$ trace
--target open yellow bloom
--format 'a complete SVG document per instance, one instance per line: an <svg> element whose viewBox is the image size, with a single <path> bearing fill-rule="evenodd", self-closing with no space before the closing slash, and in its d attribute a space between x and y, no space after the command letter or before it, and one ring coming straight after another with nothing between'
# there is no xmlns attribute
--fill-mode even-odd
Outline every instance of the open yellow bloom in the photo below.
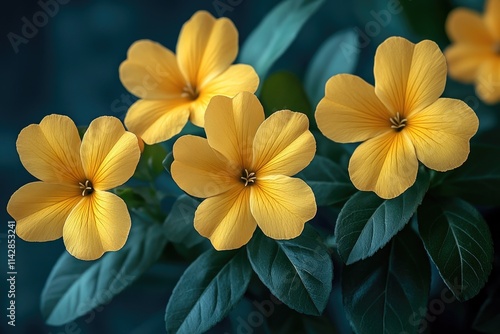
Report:
<svg viewBox="0 0 500 334"><path fill-rule="evenodd" d="M187 135L177 139L173 149L174 161L171 167L173 179L184 191L193 196L206 199L200 204L195 213L194 226L200 234L210 239L214 247L219 250L235 249L244 245L250 240L257 225L268 236L274 239L290 239L300 235L306 222L316 215L316 205L313 192L307 184L300 179L290 177L305 168L315 155L315 140L308 128L309 124L307 117L303 114L286 110L278 111L265 120L262 106L256 96L247 92L242 92L232 99L220 96L214 97L208 106L205 117L205 127L207 139L195 136Z"/></svg>
<svg viewBox="0 0 500 334"><path fill-rule="evenodd" d="M68 116L51 115L44 118L39 125L33 124L25 128L20 132L16 145L22 163L29 173L41 180L24 185L13 194L7 206L7 211L17 222L16 230L19 237L27 241L49 241L63 237L64 243L69 253L82 260L91 260L99 258L105 251L118 250L123 246L127 239L131 225L131 221L126 205L122 199L106 190L119 186L128 180L133 174L140 157L138 138L130 132L126 132L120 121L113 117L100 117L92 122L81 141L76 126Z"/></svg>
<svg viewBox="0 0 500 334"><path fill-rule="evenodd" d="M121 65L119 71L121 81L128 91L141 98L129 108L125 120L125 124L129 130L137 134L148 144L152 144L167 140L180 132L189 119L195 125L203 127L205 110L211 98L216 95L232 97L241 91L255 92L258 86L259 79L252 66L241 64L231 65L238 53L238 33L233 23L227 18L216 19L205 11L198 11L184 25L180 33L177 45L177 56L159 44L148 40L137 41L128 50L127 58Z"/></svg>
<svg viewBox="0 0 500 334"><path fill-rule="evenodd" d="M433 170L444 171L458 167L466 160L469 152L469 140L477 131L479 122L476 115L463 101L440 97L444 89L446 80L446 64L445 59L439 48L434 42L426 40L415 45L403 38L391 37L382 43L377 49L374 67L375 87L356 76L343 74L334 76L327 81L325 97L318 104L315 116L319 128L326 137L337 142L346 143L365 141L355 149L349 164L349 172L352 182L359 190L373 191L383 198L387 199L397 197L415 182L418 169L418 160Z"/></svg>
<svg viewBox="0 0 500 334"><path fill-rule="evenodd" d="M448 64L450 77L465 83L476 83L476 93L484 102L492 104L500 101L500 0L486 0L484 17L471 9L461 8L454 9L447 18L446 29L448 35L453 44L444 51Z"/></svg>

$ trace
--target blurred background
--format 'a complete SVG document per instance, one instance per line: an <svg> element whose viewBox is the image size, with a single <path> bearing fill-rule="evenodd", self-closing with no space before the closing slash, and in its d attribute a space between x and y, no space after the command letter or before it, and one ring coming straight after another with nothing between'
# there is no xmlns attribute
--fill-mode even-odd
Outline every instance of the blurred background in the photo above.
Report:
<svg viewBox="0 0 500 334"><path fill-rule="evenodd" d="M4 208L14 190L35 179L21 166L15 147L16 135L27 125L40 122L44 116L54 113L68 115L79 125L87 125L95 118L102 115L111 115L123 119L129 104L134 101L118 80L118 67L125 58L128 47L138 39L153 39L174 51L181 25L197 10L205 9L217 17L223 15L233 20L240 33L240 45L259 22L279 1L250 0L230 1L237 6L227 5L228 1L133 0L103 0L97 1L59 0L21 1L3 2L0 24L2 37L0 59L2 87L1 91L0 154L1 181L0 202L1 206L0 239L1 314L0 333L155 333L164 331L163 317L166 303L177 273L172 273L172 281L167 284L154 279L156 267L152 268L146 284L135 284L108 304L66 326L56 328L45 325L39 310L39 298L45 281L52 267L64 249L61 240L48 243L28 243L16 238L16 328L9 327L4 313L7 306L6 292L7 252L6 241L7 221L11 219ZM323 6L306 24L293 44L270 71L289 70L302 78L309 62L322 42L334 33L346 29L355 30L359 35L362 55L354 73L373 83L373 57L376 47L389 36L398 35L417 42L423 39L433 39L444 49L449 43L444 30L445 19L451 8L465 6L481 11L484 3L480 0L403 0L355 0L351 1L327 0ZM472 86L458 84L449 78L445 95L464 100L478 113L481 121L480 134L486 134L497 122L498 106L486 106L477 99ZM468 319L458 319L456 315L465 314L466 309L479 307L474 301L464 306L451 305L432 325L435 330L448 326L450 322L459 323L454 332L466 331ZM345 319L339 319L340 327L349 332ZM496 219L496 213L489 211L487 218L491 221ZM27 27L28 23L37 23L38 26ZM498 236L498 227L491 231ZM220 3L226 4L222 13Z"/></svg>

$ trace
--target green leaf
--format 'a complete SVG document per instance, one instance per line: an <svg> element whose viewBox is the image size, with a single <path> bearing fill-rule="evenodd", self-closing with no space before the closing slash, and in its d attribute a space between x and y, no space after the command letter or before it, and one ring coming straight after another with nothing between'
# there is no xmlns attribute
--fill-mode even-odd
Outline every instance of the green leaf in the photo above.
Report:
<svg viewBox="0 0 500 334"><path fill-rule="evenodd" d="M326 306L332 288L333 270L332 262L327 249L313 227L306 225L302 234L293 240L279 241L266 237L260 230L256 232L247 247L249 259L253 269L261 280L275 296L291 308L299 312L311 315L320 315Z"/></svg>
<svg viewBox="0 0 500 334"><path fill-rule="evenodd" d="M371 256L382 247L407 224L423 200L429 185L429 174L421 171L418 176L415 184L401 195L393 199L387 200L382 199L372 192L359 192L348 200L340 212L335 229L335 236L339 255L347 265Z"/></svg>
<svg viewBox="0 0 500 334"><path fill-rule="evenodd" d="M421 242L412 230L408 227L396 236L388 245L371 257L351 265L346 266L342 274L342 291L346 314L355 332L360 334L387 333L417 333L422 315L421 309L426 309L431 277L429 261Z"/></svg>
<svg viewBox="0 0 500 334"><path fill-rule="evenodd" d="M163 161L162 160L162 164L165 170L169 173L172 173L170 172L171 168L171 165L173 162L174 161L173 152L169 152L165 157Z"/></svg>
<svg viewBox="0 0 500 334"><path fill-rule="evenodd" d="M358 36L355 30L347 29L334 34L325 41L318 50L311 61L306 72L305 79L305 88L312 104L315 106L325 96L325 86L328 79L337 74L342 73L353 73L357 64L359 56L359 47ZM347 50L357 50L353 53Z"/></svg>
<svg viewBox="0 0 500 334"><path fill-rule="evenodd" d="M446 284L458 299L462 301L467 300L475 296L484 285L492 269L493 253L492 239L488 226L478 211L468 203L460 199L454 198L438 200L434 199L425 200L418 212L418 221L419 231L427 251L438 269L441 276Z"/></svg>
<svg viewBox="0 0 500 334"><path fill-rule="evenodd" d="M318 155L317 154L308 166L296 176L301 178L310 186L314 193L316 200L317 206L326 206L345 201L357 191L352 184L346 170L336 163L329 159Z"/></svg>
<svg viewBox="0 0 500 334"><path fill-rule="evenodd" d="M148 145L144 144L144 149L141 155L141 157L133 177L145 181L153 181L159 174L163 172L163 167L162 162L166 155L167 155L167 151L159 144L152 145Z"/></svg>
<svg viewBox="0 0 500 334"><path fill-rule="evenodd" d="M437 42L438 44L447 43L448 41L445 30L445 24L447 16L451 8L448 1L422 0L417 1L407 0L398 1L403 8L407 23L411 26L412 30L421 36L425 36L429 39ZM378 12L373 18L379 22L384 20L382 12ZM421 19L425 16L425 20Z"/></svg>
<svg viewBox="0 0 500 334"><path fill-rule="evenodd" d="M81 261L66 253L61 256L51 271L41 295L41 310L47 324L57 326L70 322L83 315L100 305L108 302L143 274L160 256L167 242L161 224L150 224L134 221L134 226L124 247L120 251L106 253L99 261Z"/></svg>
<svg viewBox="0 0 500 334"><path fill-rule="evenodd" d="M306 21L316 12L319 7L323 4L324 0L290 0L283 1L270 12L253 31L248 37L242 46L238 62L252 65L261 79L265 78L269 70L277 59L283 54L293 41Z"/></svg>
<svg viewBox="0 0 500 334"><path fill-rule="evenodd" d="M169 241L182 244L188 248L193 247L205 240L194 228L194 215L197 208L200 203L199 201L186 195L181 195L173 205L171 210L165 222L166 236Z"/></svg>
<svg viewBox="0 0 500 334"><path fill-rule="evenodd" d="M271 74L264 82L260 99L265 110L266 116L270 116L274 112L278 110L288 109L294 111L301 112L307 115L311 124L315 121L312 113L312 109L307 96L300 80L296 75L290 72L282 71Z"/></svg>
<svg viewBox="0 0 500 334"><path fill-rule="evenodd" d="M188 267L174 289L166 309L165 320L167 333L203 333L222 320L242 297L249 283L252 272L244 248L236 251L218 251L211 249L204 253Z"/></svg>
<svg viewBox="0 0 500 334"><path fill-rule="evenodd" d="M481 145L472 145L470 154L467 161L463 165L456 169L446 173L434 191L439 195L453 197L459 197L477 205L500 205L500 147Z"/></svg>

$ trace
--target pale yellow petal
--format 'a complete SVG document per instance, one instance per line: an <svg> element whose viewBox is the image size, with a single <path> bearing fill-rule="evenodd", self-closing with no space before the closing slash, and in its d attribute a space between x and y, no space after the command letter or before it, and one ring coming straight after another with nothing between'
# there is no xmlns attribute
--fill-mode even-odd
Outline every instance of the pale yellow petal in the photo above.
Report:
<svg viewBox="0 0 500 334"><path fill-rule="evenodd" d="M150 145L165 141L180 133L183 128L186 124L188 120L190 112L190 102L183 99L175 99L171 100L140 100L134 103L129 109L125 118L124 122L128 130L136 134L146 143Z"/></svg>
<svg viewBox="0 0 500 334"><path fill-rule="evenodd" d="M250 186L251 191L250 202L251 211L261 230L269 237L275 239L291 239L300 235L304 227L304 224L315 216L317 209L314 195L311 189L305 182L300 179L283 176L275 176L264 179L258 179L254 185Z"/></svg>
<svg viewBox="0 0 500 334"><path fill-rule="evenodd" d="M102 256L103 252L120 250L126 242L131 226L131 220L125 202L117 196L111 193L97 190L90 195L84 197L73 210L67 219L63 229L63 238L66 248L70 254L79 259L84 260L94 260Z"/></svg>
<svg viewBox="0 0 500 334"><path fill-rule="evenodd" d="M474 112L465 102L454 99L442 98L409 119L407 128L403 130L410 136L416 151L417 157L420 161L428 167L440 171L445 171L456 168L461 165L467 159L469 152L469 140L476 133L479 123L478 119Z"/></svg>
<svg viewBox="0 0 500 334"><path fill-rule="evenodd" d="M379 196L385 199L395 198L401 194L415 182L418 169L418 161L416 156L415 149L404 128L402 131L398 132L393 131L371 139L361 144L355 150L349 162L349 172L351 180L357 189L364 191L373 191Z"/></svg>
<svg viewBox="0 0 500 334"><path fill-rule="evenodd" d="M81 148L81 154L83 166L88 180L90 180L95 189L104 190L110 189L118 186L126 182L134 173L140 157L140 151L139 142L137 136L125 130L122 124L116 117L104 116L98 118L91 122L83 138Z"/></svg>
<svg viewBox="0 0 500 334"><path fill-rule="evenodd" d="M191 105L191 109L190 121L197 126L204 127L204 118L206 109L212 98L218 95L232 98L239 93L245 91L253 93L257 89L259 82L259 78L252 66L241 64L231 66L225 71L204 85L201 89L199 97Z"/></svg>
<svg viewBox="0 0 500 334"><path fill-rule="evenodd" d="M194 197L204 198L217 195L227 191L236 185L241 184L241 170L236 166L230 164L228 160L221 155L216 153L209 145L205 138L190 135L186 135L178 139L173 146L173 151L174 161L171 166L172 177L179 187Z"/></svg>
<svg viewBox="0 0 500 334"><path fill-rule="evenodd" d="M445 58L436 43L428 40L424 40L416 45L401 37L390 37L378 47L375 57L374 71L375 81L375 92L380 99L394 115L398 112L405 118L413 112L419 111L432 103L440 97L444 90L447 70Z"/></svg>
<svg viewBox="0 0 500 334"><path fill-rule="evenodd" d="M500 0L486 0L485 4L484 19L486 25L490 33L495 41L500 41Z"/></svg>
<svg viewBox="0 0 500 334"><path fill-rule="evenodd" d="M491 46L474 46L458 43L447 48L444 53L446 57L448 65L449 76L456 80L466 83L472 83L475 81L480 66L495 56L492 52Z"/></svg>
<svg viewBox="0 0 500 334"><path fill-rule="evenodd" d="M450 13L446 21L446 31L451 41L472 46L487 45L491 47L493 43L493 39L489 32L487 27L480 14L472 10L464 8L457 8Z"/></svg>
<svg viewBox="0 0 500 334"><path fill-rule="evenodd" d="M120 80L127 90L136 96L146 99L160 99L179 98L186 83L178 67L177 60L173 53L158 43L148 40L139 40L131 45L128 51L127 58L119 67Z"/></svg>
<svg viewBox="0 0 500 334"><path fill-rule="evenodd" d="M274 113L260 125L256 133L253 145L253 161L251 171L256 173L257 178L264 177L268 175L286 175L291 176L297 173L306 167L310 162L314 156L316 149L316 143L312 134L309 130L309 122L306 115L298 112L294 112L287 110L282 110Z"/></svg>
<svg viewBox="0 0 500 334"><path fill-rule="evenodd" d="M248 243L252 236L257 226L255 220L250 211L250 191L240 186L222 194L204 200L199 206L196 211L194 221L194 228L203 236L208 237L216 250L225 250L236 249Z"/></svg>
<svg viewBox="0 0 500 334"><path fill-rule="evenodd" d="M198 11L193 15L191 19L184 24L180 33L176 49L178 62L181 71L188 82L194 87L202 86L208 81L225 71L235 59L238 51L238 33L233 23L228 18L215 19L212 15L205 11Z"/></svg>
<svg viewBox="0 0 500 334"><path fill-rule="evenodd" d="M483 101L488 104L492 104L500 102L500 59L491 58L483 63L479 68L477 73L476 84L476 93L479 97Z"/></svg>
<svg viewBox="0 0 500 334"><path fill-rule="evenodd" d="M325 96L319 103L316 110L315 115L318 127L325 136L334 141L342 143L349 143L367 140L390 130L390 118L392 115L376 95L373 86L367 83L362 79L356 76L348 74L339 74L330 78L326 84L325 91Z"/></svg>
<svg viewBox="0 0 500 334"><path fill-rule="evenodd" d="M42 182L34 182L25 185L16 191L11 197L7 205L7 212L17 221L16 232L21 239L28 241L48 241L57 239L61 237L63 232L63 226L69 214L82 198L80 189L77 184L73 186L61 184L54 184Z"/></svg>
<svg viewBox="0 0 500 334"><path fill-rule="evenodd" d="M81 141L76 127L72 120L66 116L53 114L45 117L39 124L33 124L23 129L20 133L16 143L17 149L22 163L26 170L38 179L48 182L63 182L77 185L79 180L84 174L79 154Z"/></svg>
<svg viewBox="0 0 500 334"><path fill-rule="evenodd" d="M252 150L254 138L257 130L265 118L263 108L256 96L248 92L241 92L232 99L224 96L215 96L209 104L206 112L205 123L205 129L209 145L241 168L250 168L252 161Z"/></svg>

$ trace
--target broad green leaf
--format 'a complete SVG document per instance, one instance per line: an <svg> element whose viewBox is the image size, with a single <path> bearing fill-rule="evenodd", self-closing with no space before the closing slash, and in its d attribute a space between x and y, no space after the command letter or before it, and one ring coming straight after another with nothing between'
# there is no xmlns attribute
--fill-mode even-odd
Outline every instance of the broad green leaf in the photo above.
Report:
<svg viewBox="0 0 500 334"><path fill-rule="evenodd" d="M317 10L323 4L324 0L288 0L283 1L272 10L251 33L243 44L239 57L239 62L252 65L261 79L262 80L266 77L267 73L274 63L287 49L296 37L302 27L305 23Z"/></svg>
<svg viewBox="0 0 500 334"><path fill-rule="evenodd" d="M423 170L418 176L415 184L398 197L386 201L371 192L359 192L348 200L340 212L335 229L335 237L339 255L347 265L371 256L378 250L387 244L409 221L423 200L429 185L429 174Z"/></svg>
<svg viewBox="0 0 500 334"><path fill-rule="evenodd" d="M136 168L136 170L133 176L134 177L140 180L147 181L153 181L159 174L163 172L163 167L162 162L168 152L159 144L151 145L145 145L140 160Z"/></svg>
<svg viewBox="0 0 500 334"><path fill-rule="evenodd" d="M194 246L206 240L194 228L194 215L197 208L200 203L199 201L186 195L181 195L173 205L167 218L166 217L165 225L166 235L167 239L173 243L180 243L189 248Z"/></svg>
<svg viewBox="0 0 500 334"><path fill-rule="evenodd" d="M493 253L492 239L488 226L478 211L468 203L457 198L439 200L433 199L425 200L418 212L418 221L419 231L426 249L444 281L457 298L462 301L467 300L475 296L484 285L492 269Z"/></svg>
<svg viewBox="0 0 500 334"><path fill-rule="evenodd" d="M441 196L459 197L477 205L500 205L500 147L479 145L472 145L470 154L467 161L460 167L443 175L442 179L434 191Z"/></svg>
<svg viewBox="0 0 500 334"><path fill-rule="evenodd" d="M314 193L316 200L317 206L326 206L342 202L346 200L357 191L352 184L349 178L347 171L331 160L322 156L316 155L308 166L296 176L301 178L310 186Z"/></svg>
<svg viewBox="0 0 500 334"><path fill-rule="evenodd" d="M306 72L305 79L305 88L313 106L316 106L320 100L325 96L325 86L328 79L334 75L341 73L353 73L357 64L359 56L358 36L355 30L347 29L334 34L323 43L314 56L311 61ZM349 50L356 50L357 52L352 52Z"/></svg>
<svg viewBox="0 0 500 334"><path fill-rule="evenodd" d="M308 116L310 123L314 122L314 119L310 103L302 85L302 83L296 75L290 72L283 71L274 73L267 78L263 84L260 99L264 108L267 117L277 110L287 109L298 112L302 112Z"/></svg>
<svg viewBox="0 0 500 334"><path fill-rule="evenodd" d="M171 168L171 165L173 162L174 161L173 152L169 152L165 157L163 161L162 160L162 164L165 170L169 173L172 173L170 172Z"/></svg>
<svg viewBox="0 0 500 334"><path fill-rule="evenodd" d="M412 230L408 227L402 231L387 245L373 256L357 263L345 267L342 274L342 292L346 313L353 329L357 334L394 333L417 333L423 315L421 310L426 309L431 277L429 261L421 242Z"/></svg>
<svg viewBox="0 0 500 334"><path fill-rule="evenodd" d="M260 231L256 232L247 247L249 259L253 269L261 280L277 298L296 311L311 315L320 315L326 306L332 288L333 270L332 262L327 249L319 236L312 227L306 225L302 234L293 240L279 241L267 237Z"/></svg>
<svg viewBox="0 0 500 334"><path fill-rule="evenodd" d="M134 219L134 226L124 247L120 251L106 253L101 259L94 261L81 261L66 253L61 256L51 271L41 295L41 310L47 324L57 326L70 322L90 311L94 308L109 301L143 274L158 258L162 252L167 241L164 234L162 225L143 222Z"/></svg>
<svg viewBox="0 0 500 334"><path fill-rule="evenodd" d="M236 251L218 251L211 249L204 253L189 266L174 289L166 309L165 320L167 333L183 333L192 334L205 332L223 319L241 298L246 290L250 280L252 271L244 248Z"/></svg>

